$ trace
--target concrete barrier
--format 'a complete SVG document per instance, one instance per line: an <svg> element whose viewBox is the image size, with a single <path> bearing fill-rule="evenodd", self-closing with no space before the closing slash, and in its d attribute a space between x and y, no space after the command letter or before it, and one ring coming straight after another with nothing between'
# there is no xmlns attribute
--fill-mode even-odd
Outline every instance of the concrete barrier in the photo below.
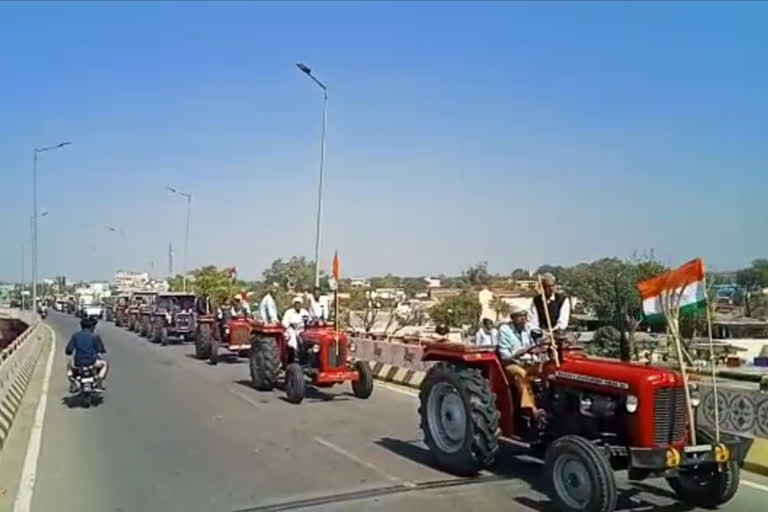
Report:
<svg viewBox="0 0 768 512"><path fill-rule="evenodd" d="M31 313L15 310L0 310L0 317L20 319L29 326L14 340L0 352L0 449L2 449L33 373L38 359L44 345L44 337L39 328L39 322L37 316Z"/></svg>

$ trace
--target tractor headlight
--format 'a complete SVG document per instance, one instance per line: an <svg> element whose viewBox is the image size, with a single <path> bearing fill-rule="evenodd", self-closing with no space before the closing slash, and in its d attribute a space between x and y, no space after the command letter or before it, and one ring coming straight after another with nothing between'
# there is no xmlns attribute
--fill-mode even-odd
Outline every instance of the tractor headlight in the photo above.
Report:
<svg viewBox="0 0 768 512"><path fill-rule="evenodd" d="M701 394L697 384L692 384L690 387L690 394L691 406L695 408L699 406L701 402Z"/></svg>
<svg viewBox="0 0 768 512"><path fill-rule="evenodd" d="M355 352L357 347L356 346L355 342L351 341L348 344L348 351L351 352Z"/></svg>
<svg viewBox="0 0 768 512"><path fill-rule="evenodd" d="M315 343L312 347L312 351L315 353L319 353L320 351L320 345L316 344Z"/></svg>
<svg viewBox="0 0 768 512"><path fill-rule="evenodd" d="M634 413L637 411L639 403L638 397L630 394L626 398L625 405L626 411L630 413Z"/></svg>

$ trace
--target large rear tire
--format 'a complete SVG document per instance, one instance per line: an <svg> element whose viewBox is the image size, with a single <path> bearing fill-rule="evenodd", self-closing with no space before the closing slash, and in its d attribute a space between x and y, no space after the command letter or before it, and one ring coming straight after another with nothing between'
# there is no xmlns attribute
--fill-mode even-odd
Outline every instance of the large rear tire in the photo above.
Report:
<svg viewBox="0 0 768 512"><path fill-rule="evenodd" d="M372 370L366 361L356 361L354 366L359 375L359 380L351 382L354 395L358 398L362 399L366 399L370 397L373 391L374 381Z"/></svg>
<svg viewBox="0 0 768 512"><path fill-rule="evenodd" d="M210 346L209 363L212 365L217 365L219 360L219 342L218 338L212 337L210 342Z"/></svg>
<svg viewBox="0 0 768 512"><path fill-rule="evenodd" d="M276 385L278 376L280 369L280 357L278 341L271 337L262 336L253 338L249 354L249 363L252 385L256 390L268 391L273 389Z"/></svg>
<svg viewBox="0 0 768 512"><path fill-rule="evenodd" d="M200 324L195 337L195 355L198 359L203 360L210 358L211 348L211 333L209 324Z"/></svg>
<svg viewBox="0 0 768 512"><path fill-rule="evenodd" d="M167 327L163 325L160 329L160 336L159 334L160 342L161 346L167 346L168 342L168 331Z"/></svg>
<svg viewBox="0 0 768 512"><path fill-rule="evenodd" d="M492 464L499 449L498 438L500 434L499 423L500 414L495 405L495 395L491 392L489 384L479 369L439 362L429 370L422 384L419 396L420 425L425 437L425 441L440 466L457 475L472 476Z"/></svg>
<svg viewBox="0 0 768 512"><path fill-rule="evenodd" d="M617 502L617 490L613 470L607 457L592 443L580 436L567 436L556 439L549 447L545 457L546 478L550 486L550 496L555 504L555 508L564 512L614 512Z"/></svg>
<svg viewBox="0 0 768 512"><path fill-rule="evenodd" d="M668 483L681 501L701 508L714 509L730 501L735 495L738 490L740 479L740 467L737 461L732 460L727 463L725 468L720 470L712 464L710 468L700 468L696 471L687 471L681 470L678 476L667 478Z"/></svg>
<svg viewBox="0 0 768 512"><path fill-rule="evenodd" d="M303 368L297 363L291 363L286 367L285 387L287 400L292 403L297 404L301 403L305 395L305 382Z"/></svg>

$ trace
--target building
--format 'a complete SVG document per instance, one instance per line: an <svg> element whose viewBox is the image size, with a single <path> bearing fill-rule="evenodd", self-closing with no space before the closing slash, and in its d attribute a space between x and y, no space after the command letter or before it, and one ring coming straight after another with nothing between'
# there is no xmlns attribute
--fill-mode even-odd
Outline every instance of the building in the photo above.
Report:
<svg viewBox="0 0 768 512"><path fill-rule="evenodd" d="M369 288L370 286L370 282L368 279L362 278L353 278L350 280L350 284L351 288Z"/></svg>
<svg viewBox="0 0 768 512"><path fill-rule="evenodd" d="M438 278L425 277L424 279L427 284L428 289L441 287L441 280Z"/></svg>
<svg viewBox="0 0 768 512"><path fill-rule="evenodd" d="M118 290L118 292L144 288L149 283L150 279L149 274L145 272L117 271L112 282L112 286Z"/></svg>
<svg viewBox="0 0 768 512"><path fill-rule="evenodd" d="M378 288L373 291L372 298L379 300L397 301L398 302L404 301L406 298L406 294L404 288Z"/></svg>

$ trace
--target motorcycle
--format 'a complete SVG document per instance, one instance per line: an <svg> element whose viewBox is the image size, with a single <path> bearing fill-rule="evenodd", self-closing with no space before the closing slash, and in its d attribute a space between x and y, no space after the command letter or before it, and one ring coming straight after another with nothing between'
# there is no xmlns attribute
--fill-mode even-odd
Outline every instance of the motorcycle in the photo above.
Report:
<svg viewBox="0 0 768 512"><path fill-rule="evenodd" d="M42 319L46 319L48 314L46 309L42 309L40 312L40 316Z"/></svg>
<svg viewBox="0 0 768 512"><path fill-rule="evenodd" d="M96 386L97 382L97 372L95 366L87 366L85 367L77 367L73 369L73 378L75 385L75 390L73 394L78 396L80 402L84 407L88 407L92 405L96 405L100 402L102 390Z"/></svg>

